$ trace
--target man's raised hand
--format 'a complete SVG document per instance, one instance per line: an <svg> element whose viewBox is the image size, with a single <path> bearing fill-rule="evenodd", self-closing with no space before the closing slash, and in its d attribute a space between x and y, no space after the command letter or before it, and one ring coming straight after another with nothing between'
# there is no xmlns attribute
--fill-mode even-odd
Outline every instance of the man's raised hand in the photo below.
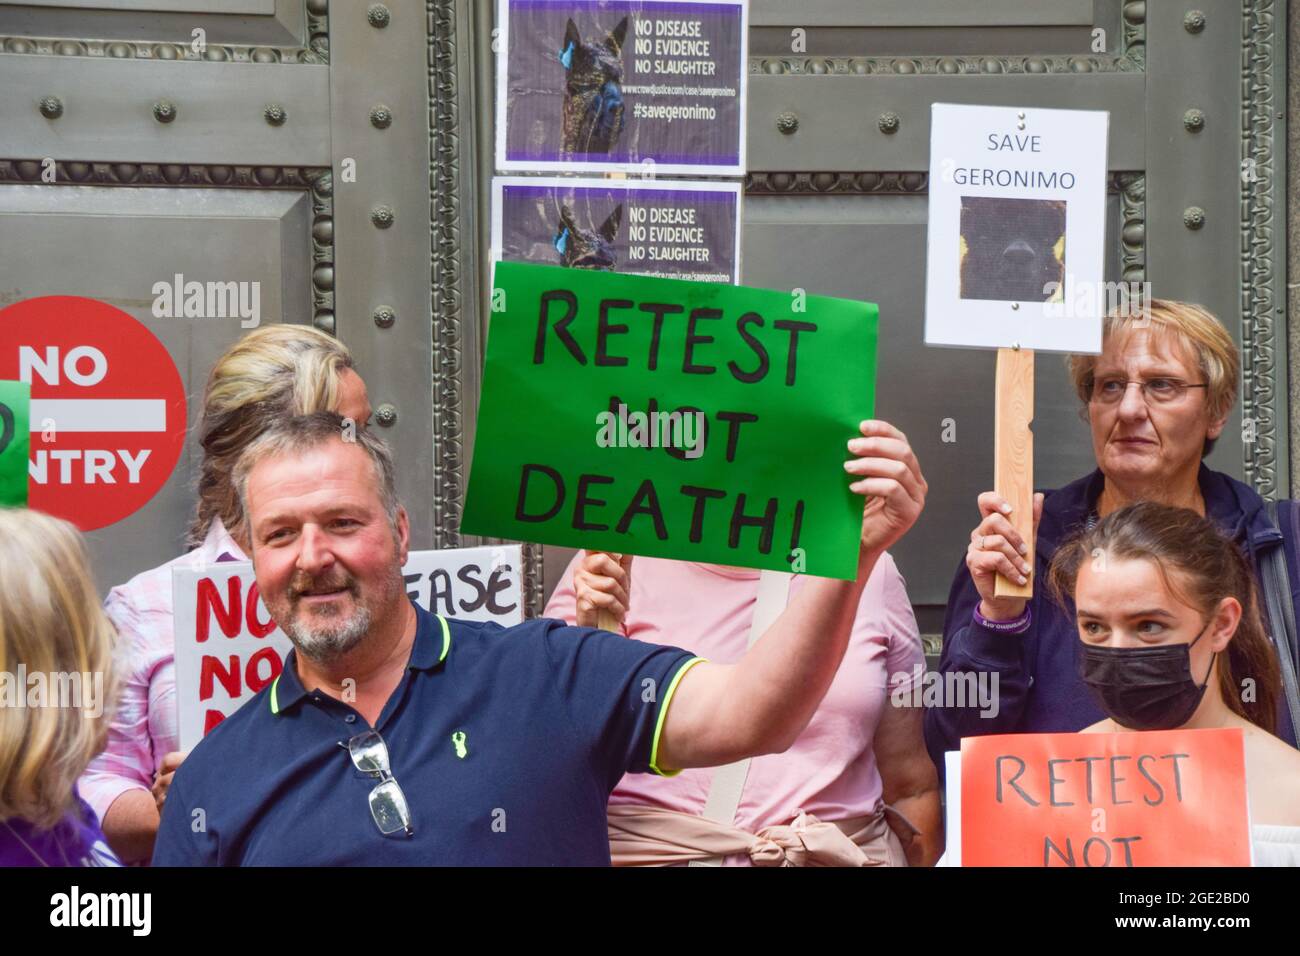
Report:
<svg viewBox="0 0 1300 956"><path fill-rule="evenodd" d="M902 537L916 521L924 506L928 485L905 435L887 422L879 420L865 420L860 425L861 436L848 441L848 451L856 457L843 463L845 471L856 478L849 487L852 491L869 497L864 510L861 541L863 551L868 553L884 551Z"/></svg>

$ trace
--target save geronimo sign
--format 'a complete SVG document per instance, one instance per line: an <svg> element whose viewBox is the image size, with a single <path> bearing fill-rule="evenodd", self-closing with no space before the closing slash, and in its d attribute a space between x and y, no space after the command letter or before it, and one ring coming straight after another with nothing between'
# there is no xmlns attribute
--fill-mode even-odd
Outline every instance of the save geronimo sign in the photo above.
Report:
<svg viewBox="0 0 1300 956"><path fill-rule="evenodd" d="M1095 353L1100 351L1105 230L1108 113L1099 111L981 106L935 103L932 108L925 341L930 346L1013 348Z"/></svg>
<svg viewBox="0 0 1300 956"><path fill-rule="evenodd" d="M187 414L183 382L168 351L146 327L124 311L97 300L72 296L48 296L21 301L0 311L0 380L18 380L30 386L29 425L30 430L29 507L72 521L85 532L104 527L126 518L147 504L171 476L185 441Z"/></svg>
<svg viewBox="0 0 1300 956"><path fill-rule="evenodd" d="M878 308L874 304L789 292L500 261L497 265L482 401L462 528L463 532L659 557L800 572L851 580L856 572L864 499L850 491L843 467L848 441L873 412Z"/></svg>

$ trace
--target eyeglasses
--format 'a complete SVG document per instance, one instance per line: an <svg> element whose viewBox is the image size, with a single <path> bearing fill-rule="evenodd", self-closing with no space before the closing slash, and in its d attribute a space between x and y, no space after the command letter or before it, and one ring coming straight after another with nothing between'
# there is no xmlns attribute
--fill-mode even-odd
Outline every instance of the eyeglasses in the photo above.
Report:
<svg viewBox="0 0 1300 956"><path fill-rule="evenodd" d="M346 745L353 764L358 770L379 778L381 782L369 793L369 803L371 814L380 832L386 835L402 830L410 837L414 833L407 801L391 770L386 744L378 732L370 730L349 739Z"/></svg>
<svg viewBox="0 0 1300 956"><path fill-rule="evenodd" d="M1124 398L1130 385L1138 385L1147 404L1171 404L1182 399L1189 389L1198 388L1208 388L1208 383L1190 384L1173 378L1156 378L1146 381L1131 381L1113 378L1094 379L1091 391L1091 401L1105 405L1116 404Z"/></svg>

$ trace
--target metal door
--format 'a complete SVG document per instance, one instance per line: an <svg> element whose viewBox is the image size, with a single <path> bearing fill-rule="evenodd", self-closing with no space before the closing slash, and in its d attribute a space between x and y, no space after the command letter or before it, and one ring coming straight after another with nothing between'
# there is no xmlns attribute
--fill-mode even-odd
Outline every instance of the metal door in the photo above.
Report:
<svg viewBox="0 0 1300 956"><path fill-rule="evenodd" d="M1211 466L1251 481L1263 494L1289 493L1285 325L1285 4L1280 0L1145 2L1114 0L872 0L751 1L749 133L743 252L746 284L868 299L880 303L882 325L878 412L907 432L931 480L931 494L923 520L895 550L926 633L938 632L949 586L977 517L975 496L992 485L993 354L982 351L927 349L922 343L929 107L935 101L1108 110L1110 116L1107 280L1150 281L1153 295L1201 302L1228 325L1243 348L1243 398L1210 459ZM1036 358L1036 484L1053 488L1094 467L1089 437L1067 382L1062 357L1043 353ZM462 97L478 111L477 141L490 146L490 14L479 11L475 23L476 82ZM568 554L547 548L548 585L552 588ZM483 150L475 173L480 190L490 174L490 150ZM480 193L476 213L487 213Z"/></svg>
<svg viewBox="0 0 1300 956"><path fill-rule="evenodd" d="M907 432L931 480L931 495L921 523L895 550L925 631L939 632L947 590L978 517L974 498L992 485L993 355L982 351L927 349L922 343L929 104L937 101L1107 110L1110 114L1107 280L1150 281L1153 295L1202 303L1225 322L1243 347L1244 396L1208 463L1252 482L1264 494L1289 492L1284 323L1284 91L1285 9L1283 3L1151 3L1083 0L956 2L819 2L795 7L775 0L753 0L750 135L744 256L748 283L777 287L792 285L880 302L882 322L878 412ZM1094 468L1091 443L1059 356L1043 353L1036 358L1036 485L1056 487Z"/></svg>
<svg viewBox="0 0 1300 956"><path fill-rule="evenodd" d="M355 353L384 434L394 447L416 547L434 545L435 483L431 309L430 180L437 166L430 144L430 2L391 0L386 4L336 3L332 14L325 0L32 0L0 7L0 305L51 294L81 295L108 302L140 320L164 343L183 376L193 425L206 376L217 356L244 331L238 319L154 318L151 287L179 273L194 280L259 282L263 322L310 323L338 335ZM89 536L97 573L104 588L177 554L192 510L197 451L192 436L168 483L143 509Z"/></svg>

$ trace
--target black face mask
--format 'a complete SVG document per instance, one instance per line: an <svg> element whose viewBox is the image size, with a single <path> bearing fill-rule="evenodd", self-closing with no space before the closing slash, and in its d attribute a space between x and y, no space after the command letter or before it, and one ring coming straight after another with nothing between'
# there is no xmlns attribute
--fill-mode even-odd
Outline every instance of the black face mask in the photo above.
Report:
<svg viewBox="0 0 1300 956"><path fill-rule="evenodd" d="M1192 642L1146 647L1108 647L1084 644L1078 663L1079 677L1088 685L1100 707L1121 726L1136 730L1165 730L1179 727L1191 718L1204 695L1213 666L1213 654L1204 683L1197 685L1191 672L1190 651L1208 627L1208 623Z"/></svg>

